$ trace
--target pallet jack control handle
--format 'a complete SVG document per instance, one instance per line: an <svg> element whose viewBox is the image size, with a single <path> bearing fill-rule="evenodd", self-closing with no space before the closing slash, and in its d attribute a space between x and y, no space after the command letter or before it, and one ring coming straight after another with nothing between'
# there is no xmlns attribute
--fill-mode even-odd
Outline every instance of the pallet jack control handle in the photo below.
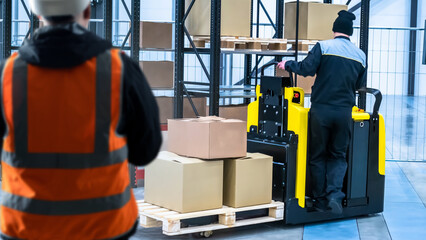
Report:
<svg viewBox="0 0 426 240"><path fill-rule="evenodd" d="M278 65L279 62L275 61L270 61L272 62L267 63L260 68L261 72L261 76L264 76L264 73L265 69L271 66L275 66ZM295 86L294 85L293 75L291 71L289 71L289 74L291 83L291 87Z"/></svg>
<svg viewBox="0 0 426 240"><path fill-rule="evenodd" d="M362 89L358 89L358 93L367 93L371 94L375 97L375 101L373 109L373 117L378 117L378 114L382 100L382 96L381 92L377 89L371 88L360 88Z"/></svg>
<svg viewBox="0 0 426 240"><path fill-rule="evenodd" d="M266 64L262 66L260 70L261 70L261 76L264 76L264 73L265 69L271 66L275 66L278 65L279 62L275 61L271 61L273 62L266 63Z"/></svg>

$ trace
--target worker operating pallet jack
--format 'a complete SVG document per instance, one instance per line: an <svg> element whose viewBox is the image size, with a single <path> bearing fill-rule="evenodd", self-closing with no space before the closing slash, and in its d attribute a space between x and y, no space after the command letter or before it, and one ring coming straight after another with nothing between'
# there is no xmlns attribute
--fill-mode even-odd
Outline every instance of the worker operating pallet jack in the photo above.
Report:
<svg viewBox="0 0 426 240"><path fill-rule="evenodd" d="M264 75L265 68L278 63L271 63L262 67L260 86L256 87L257 100L249 105L248 122L248 151L265 153L274 157L273 192L273 199L285 202L285 211L284 222L290 224L295 224L358 216L382 212L384 199L385 134L383 117L378 113L381 101L381 93L374 89L361 89L357 91L374 95L376 101L372 113L367 113L354 106L352 114L351 127L352 134L346 159L348 166L345 176L342 191L344 195L342 212L338 214L328 211L317 211L313 205L308 159L309 148L318 147L308 143L308 122L310 109L304 107L304 94L303 89L294 87L292 77L270 77Z"/></svg>

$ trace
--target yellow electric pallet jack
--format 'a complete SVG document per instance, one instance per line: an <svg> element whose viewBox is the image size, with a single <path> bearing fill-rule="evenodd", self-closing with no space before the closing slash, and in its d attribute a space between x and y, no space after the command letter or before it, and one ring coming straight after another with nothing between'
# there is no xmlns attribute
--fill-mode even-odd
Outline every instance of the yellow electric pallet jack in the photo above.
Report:
<svg viewBox="0 0 426 240"><path fill-rule="evenodd" d="M309 109L304 107L304 90L293 86L292 74L288 77L273 77L264 75L264 70L268 67L278 64L273 62L262 66L261 71L261 82L256 88L257 99L249 105L247 126L248 132L248 151L264 153L273 156L274 160L273 177L273 200L285 202L284 223L289 224L296 224L352 217L382 212L384 203L385 165L385 129L383 116L378 113L382 98L379 90L368 88L358 90L359 93L371 94L376 98L372 114L354 107L352 115L353 120L351 141L347 157L348 167L343 190L346 196L343 202L343 214L337 215L330 212L319 212L314 210L312 206L309 174L308 155L308 147L316 147L308 145L308 127Z"/></svg>

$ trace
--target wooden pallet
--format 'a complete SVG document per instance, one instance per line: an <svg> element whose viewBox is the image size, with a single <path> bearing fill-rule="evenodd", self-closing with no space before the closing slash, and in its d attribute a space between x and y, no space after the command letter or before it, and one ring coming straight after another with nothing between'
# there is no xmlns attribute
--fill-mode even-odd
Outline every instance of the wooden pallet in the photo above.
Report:
<svg viewBox="0 0 426 240"><path fill-rule="evenodd" d="M227 49L240 50L254 50L259 51L276 50L287 51L287 39L269 39L271 38L265 39L256 38L238 37L221 37L221 48ZM207 43L210 43L210 38L205 36L193 36L193 41L196 47L205 48Z"/></svg>
<svg viewBox="0 0 426 240"><path fill-rule="evenodd" d="M142 200L137 202L139 208L140 220L141 226L146 228L157 227L162 227L163 234L170 236L172 236L195 233L200 233L223 229L250 225L283 220L284 214L284 203L272 201L270 204L259 205L239 208L233 208L224 206L223 208L211 210L187 213L180 213L145 202ZM198 218L199 217L218 216L219 222L200 226L191 226L185 227L181 226L181 220ZM236 213L257 210L261 210L264 209L269 209L269 216L251 218L240 220L236 219Z"/></svg>

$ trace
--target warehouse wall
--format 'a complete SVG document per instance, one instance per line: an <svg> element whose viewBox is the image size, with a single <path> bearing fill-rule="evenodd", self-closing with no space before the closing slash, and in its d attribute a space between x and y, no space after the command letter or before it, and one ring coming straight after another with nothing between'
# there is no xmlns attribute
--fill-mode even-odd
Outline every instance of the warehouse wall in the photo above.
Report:
<svg viewBox="0 0 426 240"><path fill-rule="evenodd" d="M378 88L385 94L390 94L403 95L407 93L409 38L409 30L395 30L375 29L370 31L370 56L369 63L370 69L369 82L370 86ZM370 26L386 27L390 27L394 28L399 27L403 28L410 27L410 14L411 0L396 0L392 1L380 0L371 0L370 13ZM415 95L426 96L426 66L421 64L421 60L423 47L423 41L424 31L418 31L417 36L416 75ZM426 17L426 2L418 0L418 27L424 27L424 20ZM355 12L357 19L355 25L359 25L360 15L360 9ZM353 1L352 6L360 1ZM346 2L346 0L341 1Z"/></svg>

